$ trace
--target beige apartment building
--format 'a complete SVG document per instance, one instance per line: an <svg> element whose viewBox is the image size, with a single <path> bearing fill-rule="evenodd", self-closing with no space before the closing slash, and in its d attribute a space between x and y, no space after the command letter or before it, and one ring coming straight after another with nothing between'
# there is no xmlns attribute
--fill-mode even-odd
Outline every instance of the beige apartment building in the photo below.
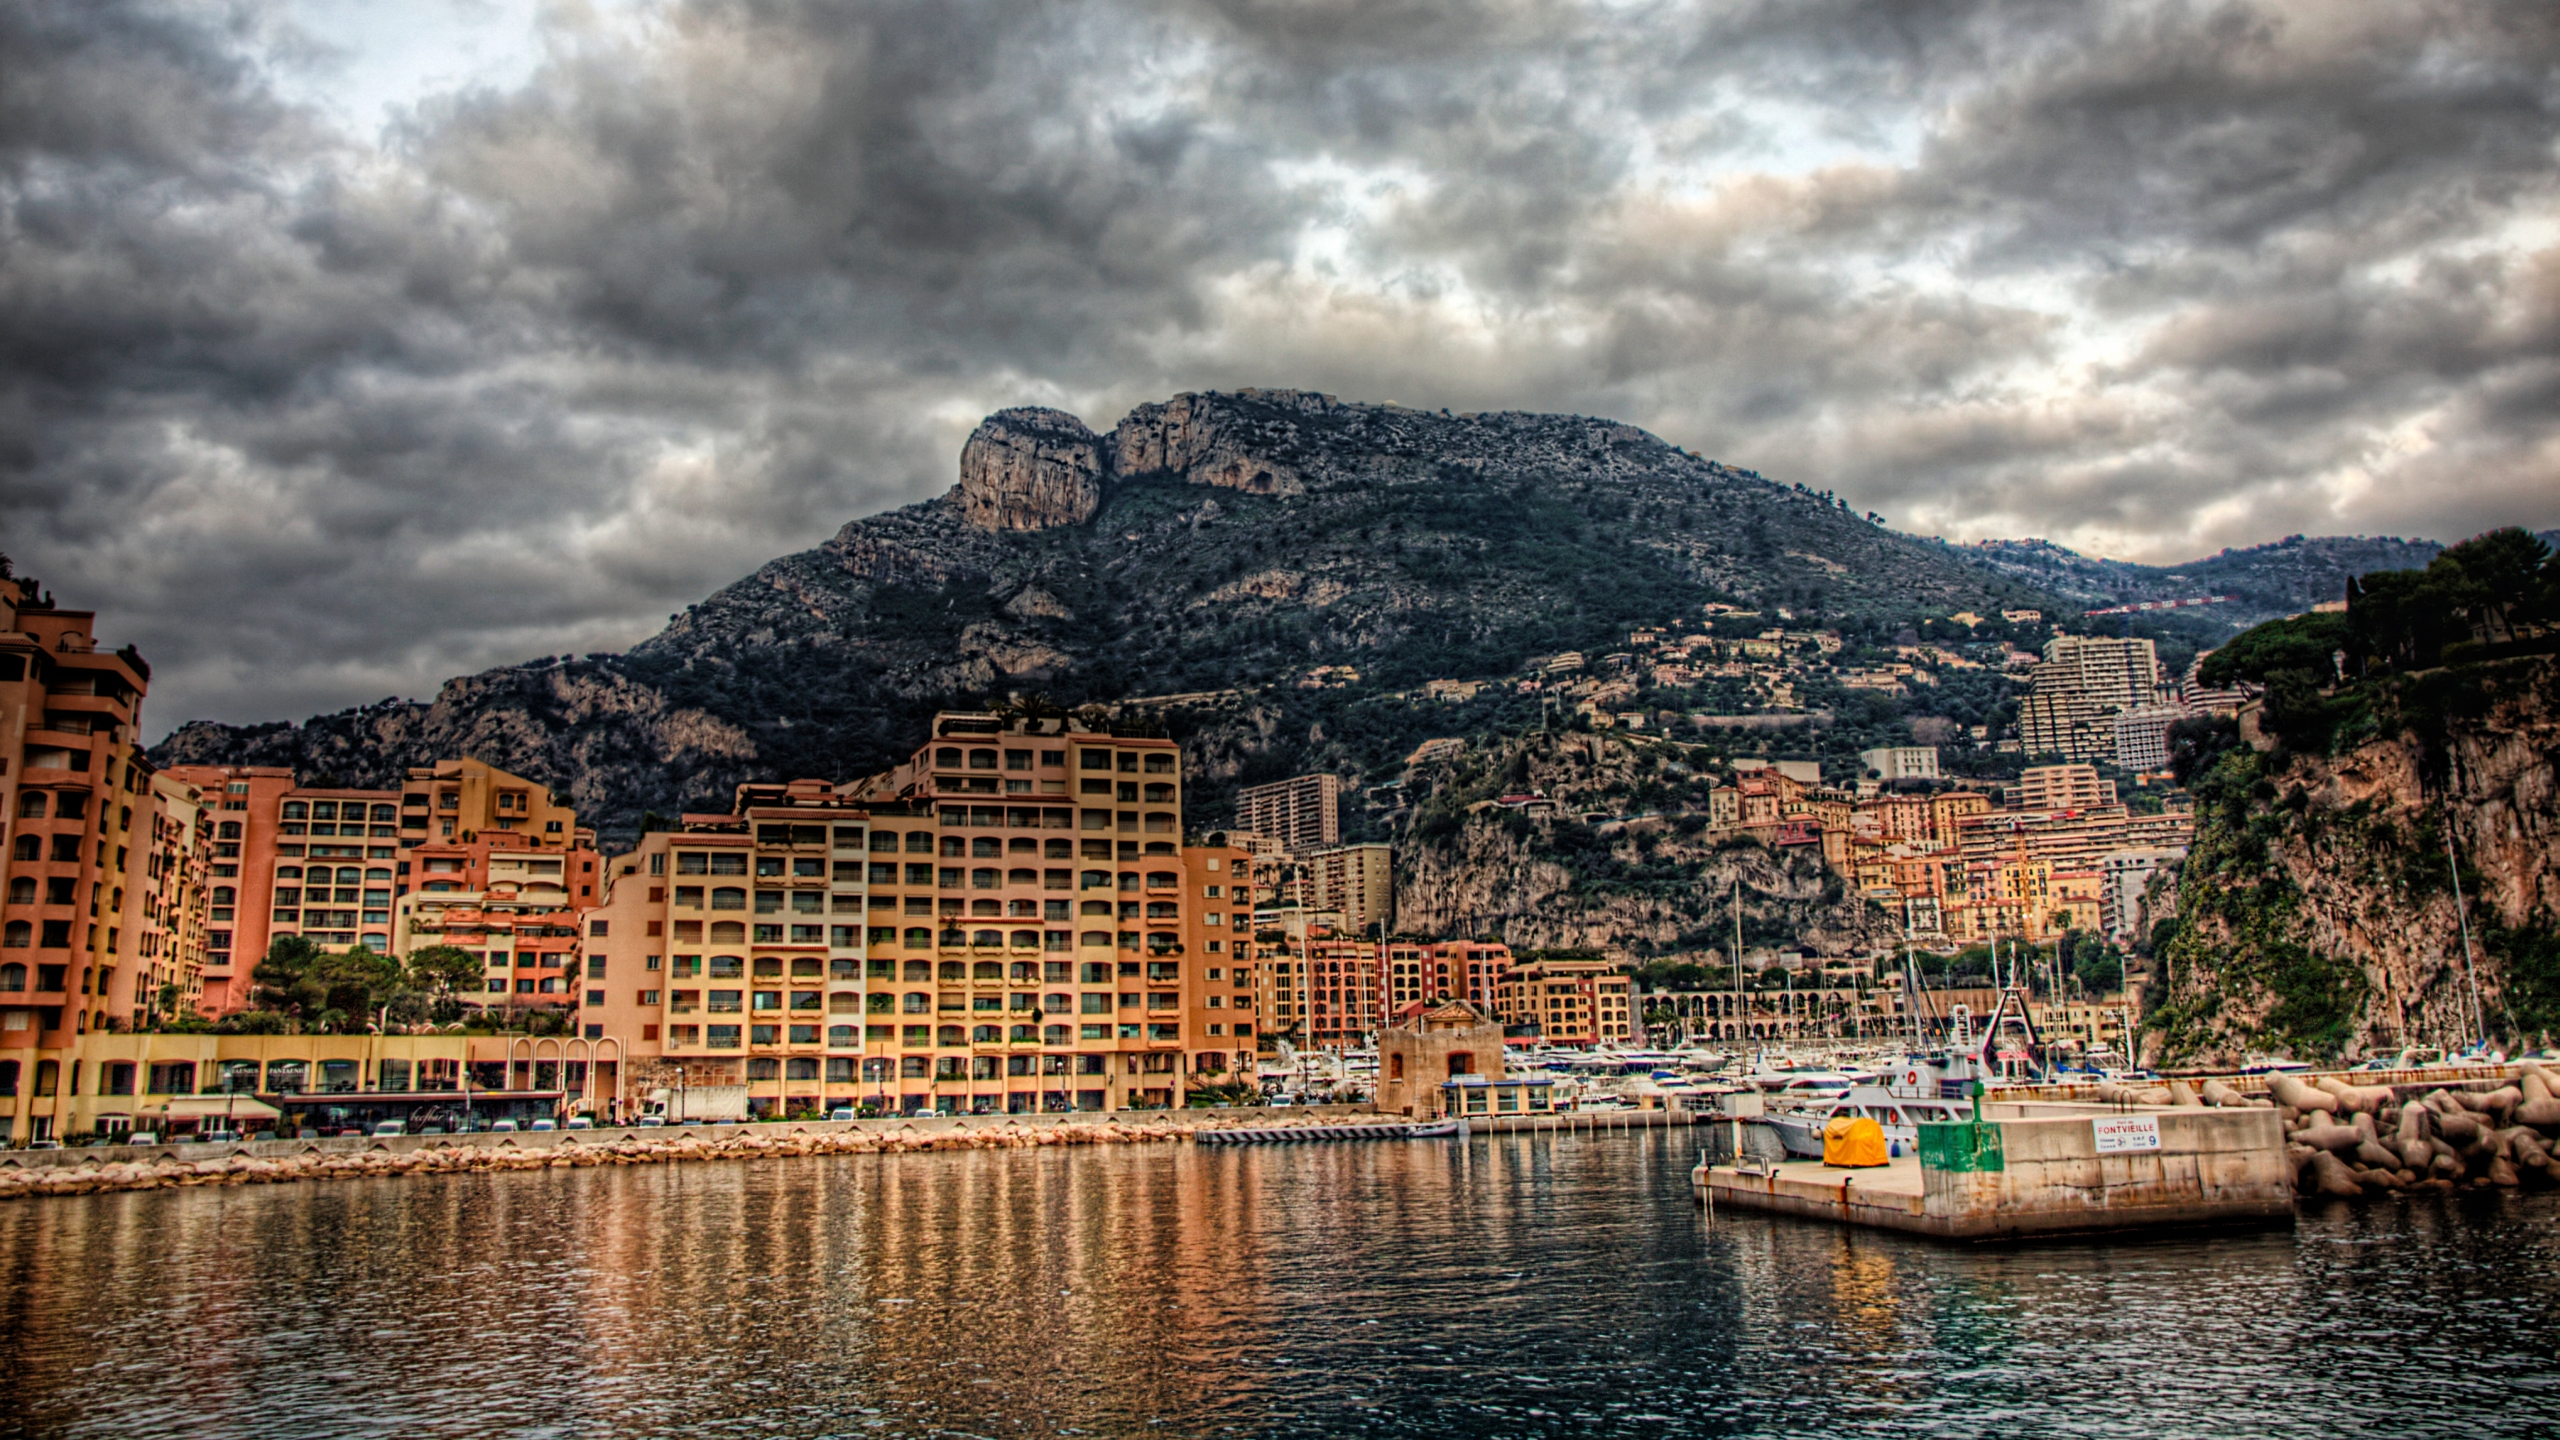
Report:
<svg viewBox="0 0 2560 1440"><path fill-rule="evenodd" d="M1340 778L1332 774L1305 775L1266 785L1246 787L1238 792L1236 829L1271 837L1293 855L1341 845L1340 804Z"/></svg>
<svg viewBox="0 0 2560 1440"><path fill-rule="evenodd" d="M900 1112L1017 1113L1179 1106L1191 1087L1250 1071L1257 1032L1243 851L1182 845L1180 758L1172 741L1080 730L1069 719L944 713L910 761L867 783L743 787L732 816L685 816L682 829L645 836L639 853L613 859L607 901L589 918L582 1031L622 1044L621 1097L636 1107L670 1086L745 1085L752 1110L784 1112L859 1105Z"/></svg>
<svg viewBox="0 0 2560 1440"><path fill-rule="evenodd" d="M2117 804L2116 783L2100 778L2094 766L2083 764L2066 764L2026 768L2011 793L2012 808L2022 811L2047 812L2096 809Z"/></svg>
<svg viewBox="0 0 2560 1440"><path fill-rule="evenodd" d="M1352 934L1372 934L1394 927L1393 848L1381 842L1339 846L1298 854L1291 869L1294 876L1286 897L1310 915L1332 915L1343 930Z"/></svg>
<svg viewBox="0 0 2560 1440"><path fill-rule="evenodd" d="M1603 960L1540 959L1513 966L1497 986L1495 1010L1508 1031L1547 1045L1583 1046L1633 1043L1636 1017L1632 1007L1632 982L1614 963Z"/></svg>

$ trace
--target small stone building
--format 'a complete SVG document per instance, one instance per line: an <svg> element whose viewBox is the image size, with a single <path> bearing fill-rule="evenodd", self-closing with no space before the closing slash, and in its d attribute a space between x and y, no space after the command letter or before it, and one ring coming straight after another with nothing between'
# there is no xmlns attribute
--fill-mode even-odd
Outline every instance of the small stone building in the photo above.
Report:
<svg viewBox="0 0 2560 1440"><path fill-rule="evenodd" d="M1444 1085L1455 1076L1480 1075L1495 1081L1503 1078L1502 1026L1489 1011L1462 999L1407 1006L1397 1022L1380 1035L1376 1108L1381 1112L1435 1119L1445 1112Z"/></svg>

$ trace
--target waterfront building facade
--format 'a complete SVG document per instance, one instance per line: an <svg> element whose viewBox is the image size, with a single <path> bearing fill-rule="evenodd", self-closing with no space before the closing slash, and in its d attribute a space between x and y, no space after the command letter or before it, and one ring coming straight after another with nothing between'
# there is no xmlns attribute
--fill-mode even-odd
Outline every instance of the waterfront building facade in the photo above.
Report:
<svg viewBox="0 0 2560 1440"><path fill-rule="evenodd" d="M146 1019L161 969L142 950L153 887L155 787L139 748L140 711L150 669L132 648L102 653L95 638L92 612L60 609L28 580L0 578L0 887L0 1103L8 1103L11 1138L53 1133L55 1102L75 1080L73 1065L81 1037Z"/></svg>
<svg viewBox="0 0 2560 1440"><path fill-rule="evenodd" d="M622 1044L621 1097L636 1107L670 1086L744 1085L758 1113L864 1106L893 1112L1024 1113L1178 1107L1191 1089L1250 1071L1260 1034L1247 853L1239 847L1183 845L1180 755L1170 740L1086 730L1065 718L943 713L911 760L867 782L742 787L732 815L691 815L610 863L610 892L588 920L580 1034Z"/></svg>
<svg viewBox="0 0 2560 1440"><path fill-rule="evenodd" d="M326 948L364 947L387 954L405 953L410 946L397 927L397 904L421 886L413 852L432 843L446 859L477 854L484 874L488 850L582 852L572 863L584 872L563 877L570 902L593 905L600 878L591 838L578 830L574 813L538 784L478 760L457 759L409 769L398 790L303 785L291 771L270 767L173 766L168 774L203 791L214 806L204 1010L217 1016L248 1008L251 971L279 936L298 935ZM548 993L560 1004L566 992L556 984Z"/></svg>

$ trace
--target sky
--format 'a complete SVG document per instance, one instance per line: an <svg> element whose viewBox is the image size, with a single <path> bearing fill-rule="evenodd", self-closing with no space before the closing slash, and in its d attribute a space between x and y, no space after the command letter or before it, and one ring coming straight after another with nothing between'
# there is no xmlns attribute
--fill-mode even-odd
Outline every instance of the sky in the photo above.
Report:
<svg viewBox="0 0 2560 1440"><path fill-rule="evenodd" d="M2069 6L1984 0L1744 0L1699 4L1268 0L860 3L464 0L0 0L0 551L153 661L152 733L196 717L253 722L409 695L485 666L636 643L688 602L859 517L947 490L970 427L1004 405L1052 404L1104 429L1134 404L1190 390L1288 386L1419 406L1598 413L1949 539L2042 536L2087 552L2165 563L2296 533L2463 537L2498 524L2560 525L2560 6L2456 0Z"/></svg>

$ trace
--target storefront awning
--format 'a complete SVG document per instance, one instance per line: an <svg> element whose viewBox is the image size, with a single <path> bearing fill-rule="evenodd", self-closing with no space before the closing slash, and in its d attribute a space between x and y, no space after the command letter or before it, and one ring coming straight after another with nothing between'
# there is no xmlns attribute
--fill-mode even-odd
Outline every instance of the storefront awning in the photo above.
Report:
<svg viewBox="0 0 2560 1440"><path fill-rule="evenodd" d="M240 1120L281 1118L282 1111L249 1095L210 1095L173 1097L140 1107L136 1117L165 1117L173 1120L229 1117Z"/></svg>

